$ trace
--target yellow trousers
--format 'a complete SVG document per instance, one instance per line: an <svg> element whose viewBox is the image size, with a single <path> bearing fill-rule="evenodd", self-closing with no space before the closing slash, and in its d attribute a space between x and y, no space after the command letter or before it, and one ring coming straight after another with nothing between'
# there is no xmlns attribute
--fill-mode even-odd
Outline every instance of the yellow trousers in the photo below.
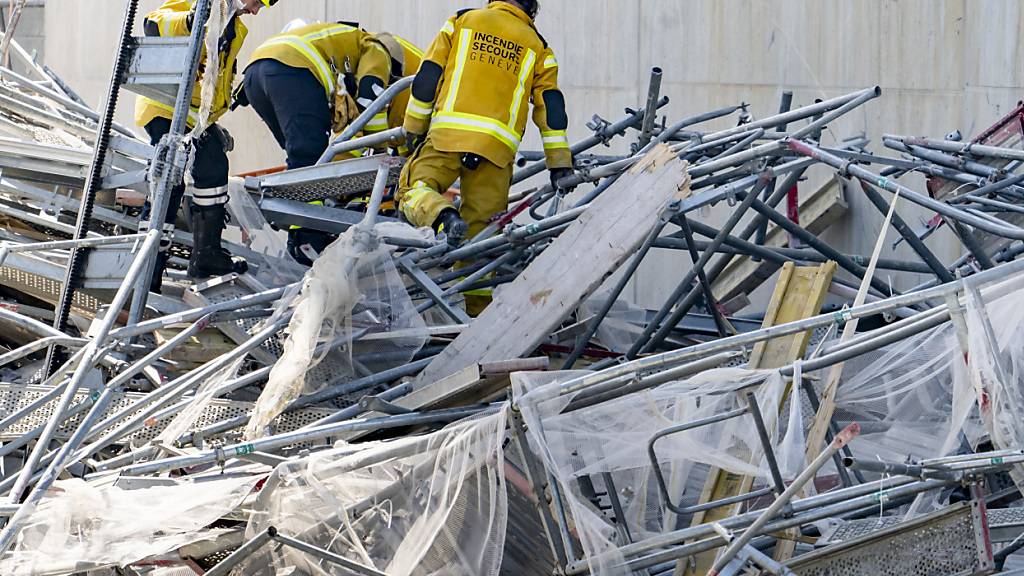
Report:
<svg viewBox="0 0 1024 576"><path fill-rule="evenodd" d="M404 167L399 180L399 189L396 196L401 211L407 220L415 226L432 226L442 210L453 207L452 203L442 195L457 179L461 180L461 201L460 216L468 223L468 238L472 237L484 229L491 217L506 210L513 169L512 165L500 167L482 158L479 166L471 171L462 164L463 153L438 151L434 148L428 135L424 143L410 158ZM490 289L466 293L466 311L472 316L477 316L490 301ZM457 262L455 268L464 267L469 262Z"/></svg>
<svg viewBox="0 0 1024 576"><path fill-rule="evenodd" d="M491 217L507 209L513 166L500 167L483 158L476 169L470 170L462 165L463 153L438 151L434 149L429 134L424 143L410 158L404 167L400 177L397 198L400 210L408 221L416 226L432 226L442 210L454 207L442 194L457 180L461 178L461 201L460 216L468 223L468 236L472 237L484 229Z"/></svg>

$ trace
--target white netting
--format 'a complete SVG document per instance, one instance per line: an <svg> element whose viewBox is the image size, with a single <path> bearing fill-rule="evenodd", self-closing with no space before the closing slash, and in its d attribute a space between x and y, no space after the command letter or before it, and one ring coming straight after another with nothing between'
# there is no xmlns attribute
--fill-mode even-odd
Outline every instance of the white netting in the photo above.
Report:
<svg viewBox="0 0 1024 576"><path fill-rule="evenodd" d="M350 560L394 576L496 576L501 563L506 528L507 498L505 490L503 445L506 435L506 408L497 413L455 423L429 435L356 445L342 444L331 450L279 465L259 495L246 532L249 538L273 525L282 534L334 552ZM234 575L259 576L296 573L312 575L355 574L287 546L268 546L235 570Z"/></svg>
<svg viewBox="0 0 1024 576"><path fill-rule="evenodd" d="M620 548L629 539L635 542L688 527L694 519L692 514L677 515L668 509L648 457L650 441L660 431L744 406L740 390L755 390L784 480L788 481L805 465L803 450L813 411L804 391L793 395L788 381L775 371L717 369L591 405L579 401L588 390L552 397L554 387L583 373L562 373L551 376L516 374L513 379L517 401L525 420L531 445L558 483L569 511L572 538L578 542L592 572L601 575L627 574ZM1024 275L980 287L960 299L966 304L966 330L959 336L953 324L948 322L846 361L839 384L834 418L839 428L855 421L863 432L849 445L855 459L897 462L934 458L976 448L987 430L996 448L1024 447L1024 388L1024 309L1018 302ZM710 466L753 478L752 489L767 485L763 452L748 414L736 418L661 437L654 450L674 505L685 506L701 502ZM811 492L830 489L838 484L836 468L829 462L807 488ZM800 375L820 390L829 367ZM622 518L613 512L612 494L620 501ZM900 509L912 515L921 511L922 505ZM963 343L969 348L969 362L965 362ZM935 504L934 495L918 504ZM837 339L821 347L827 353ZM1024 474L1012 474L1021 486ZM984 399L979 413L978 396Z"/></svg>
<svg viewBox="0 0 1024 576"><path fill-rule="evenodd" d="M966 309L968 368L971 384L981 398L981 416L994 446L1003 449L1024 449L1024 422L1021 417L1024 412L1024 308L1020 302L1021 291L1024 287L1024 275L1018 275L986 290L967 289ZM1019 489L1024 490L1024 469L1017 465L1010 474Z"/></svg>
<svg viewBox="0 0 1024 576"><path fill-rule="evenodd" d="M549 377L526 373L513 373L513 385L533 447L560 484L574 519L577 535L591 563L591 569L601 574L619 574L622 557L615 550L616 542L622 542L621 524L612 524L601 509L609 507L608 494L618 497L632 540L639 540L686 525L689 520L667 512L648 454L650 439L666 428L717 415L746 406L745 392L753 391L780 458L784 478L791 479L799 470L785 467L788 462L799 462L802 456L787 453L792 451L803 452L802 430L793 431L801 440L786 442L786 423L778 418L778 405L797 402L795 395L786 396L787 382L776 372L727 368L707 371L694 376L575 410L569 404L579 393L544 400L544 394L528 393ZM736 473L756 477L756 485L763 485L769 474L758 434L750 414L661 437L655 445L655 455L677 506L695 504L710 466ZM589 497L598 492L605 493L596 501ZM588 483L595 486L596 492L584 488ZM564 373L563 380L575 374Z"/></svg>
<svg viewBox="0 0 1024 576"><path fill-rule="evenodd" d="M168 553L186 544L216 535L219 531L206 528L239 506L261 477L219 477L205 480L171 479L157 480L161 485L135 490L124 489L111 485L99 486L77 479L57 481L46 494L19 535L13 551L0 559L0 573L8 576L77 573L104 566L124 566L151 556Z"/></svg>
<svg viewBox="0 0 1024 576"><path fill-rule="evenodd" d="M278 314L288 309L293 310L282 355L272 369L268 382L258 400L245 434L250 439L261 436L269 422L302 393L312 393L325 386L327 382L307 378L308 371L323 360L325 355L316 353L317 345L323 343L335 360L348 368L352 374L378 371L407 363L426 340L425 323L413 305L394 265L391 247L379 241L380 236L423 239L423 231L399 223L381 223L370 231L358 226L350 228L324 250L303 279L301 290L296 296L283 298L278 305ZM353 341L364 336L371 343L353 348ZM376 338L386 332L393 333L383 338Z"/></svg>

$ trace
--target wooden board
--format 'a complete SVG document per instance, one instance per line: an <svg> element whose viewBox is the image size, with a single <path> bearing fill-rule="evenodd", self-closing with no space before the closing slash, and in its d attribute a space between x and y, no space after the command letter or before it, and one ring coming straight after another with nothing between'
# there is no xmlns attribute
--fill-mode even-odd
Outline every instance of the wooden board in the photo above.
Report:
<svg viewBox="0 0 1024 576"><path fill-rule="evenodd" d="M475 363L516 358L531 352L589 295L639 247L670 202L689 194L689 180L685 164L663 144L652 150L602 194L511 283L496 291L494 300L470 326L424 369L417 381L417 386L425 386Z"/></svg>
<svg viewBox="0 0 1024 576"><path fill-rule="evenodd" d="M768 307L762 327L766 328L814 316L819 313L836 268L836 263L830 261L814 267L799 267L787 262L783 267ZM811 335L810 330L799 333L775 338L756 344L747 365L751 369L777 368L790 363L804 355ZM709 473L699 501L703 503L742 494L751 490L754 479L713 468ZM721 520L737 515L741 504L716 508L693 516L692 525ZM710 551L696 556L696 568L689 572L682 571L686 567L682 561L677 565L676 574L705 574L712 566L716 552ZM782 407L761 407L762 410L773 409L777 410Z"/></svg>
<svg viewBox="0 0 1024 576"><path fill-rule="evenodd" d="M838 177L830 180L799 203L799 224L813 234L820 234L845 214L848 208L843 185ZM733 258L726 268L713 283L713 293L720 302L728 301L738 296L750 293L773 275L779 268L778 264L765 260L756 262L745 256ZM773 224L769 224L764 244L769 247L782 247L786 245L788 237L786 232Z"/></svg>

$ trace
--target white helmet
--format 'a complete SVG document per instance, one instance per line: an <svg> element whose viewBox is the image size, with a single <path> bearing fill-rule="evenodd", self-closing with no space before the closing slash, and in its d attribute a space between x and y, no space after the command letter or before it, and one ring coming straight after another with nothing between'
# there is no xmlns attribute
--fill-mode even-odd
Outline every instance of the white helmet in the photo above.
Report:
<svg viewBox="0 0 1024 576"><path fill-rule="evenodd" d="M296 18L287 23L282 29L281 33L287 33L291 31L309 25L304 19L300 18Z"/></svg>

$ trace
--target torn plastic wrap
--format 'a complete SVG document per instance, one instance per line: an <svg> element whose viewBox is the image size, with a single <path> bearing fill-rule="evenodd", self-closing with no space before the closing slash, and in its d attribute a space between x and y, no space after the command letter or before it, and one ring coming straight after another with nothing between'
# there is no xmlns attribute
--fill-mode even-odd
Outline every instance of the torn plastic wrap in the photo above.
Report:
<svg viewBox="0 0 1024 576"><path fill-rule="evenodd" d="M575 527L574 539L578 540L594 575L626 574L618 548L629 539L636 542L690 525L692 515L678 516L667 508L648 456L649 441L661 430L728 412L744 406L738 390L754 390L784 482L791 480L804 466L805 434L814 415L803 391L796 395L778 371L752 371L735 368L720 368L574 410L572 401L587 390L551 398L549 391L580 373L566 372L552 382L552 375L513 374L514 391L525 421L531 446L557 481ZM857 421L864 432L850 447L855 458L896 462L932 458L957 452L965 439L975 445L980 434L976 387L992 396L989 424L998 446L1010 447L1024 445L1024 429L1018 416L1024 409L1020 370L1024 337L1024 310L1016 301L1019 290L988 285L979 291L980 300L967 299L971 366L976 384L971 381L954 325L948 322L847 361L839 384L834 418L840 428ZM749 415L735 418L659 438L655 452L675 506L698 504L711 466L755 478L753 489L767 485L767 467ZM818 472L817 486L827 488L837 485L836 470L830 462ZM616 494L626 522L612 522L608 494ZM903 510L916 514L934 504L932 495ZM801 373L803 378L819 385L827 369ZM987 337L981 312L984 308L993 322L993 337ZM1001 357L1006 377L999 377L995 356Z"/></svg>
<svg viewBox="0 0 1024 576"><path fill-rule="evenodd" d="M302 393L312 393L332 383L307 377L308 371L330 354L335 363L351 377L404 364L421 348L426 339L423 319L415 309L393 262L389 246L379 241L381 237L421 237L423 232L402 224L380 224L368 233L357 226L349 229L324 250L307 273L297 297L281 299L277 311L292 310L283 352L273 368L246 429L246 436L251 439L261 436L268 424ZM367 344L354 346L352 341L367 336ZM324 344L325 351L316 353L319 344ZM393 337L384 333L395 332Z"/></svg>
<svg viewBox="0 0 1024 576"><path fill-rule="evenodd" d="M272 526L280 533L330 551L391 576L496 576L501 563L507 521L507 496L505 490L503 445L506 435L506 410L456 423L428 435L355 445L341 444L337 448L279 465L261 492L246 531L247 539ZM267 576L292 573L313 575L350 574L342 568L289 547L267 545L233 572L236 576Z"/></svg>
<svg viewBox="0 0 1024 576"><path fill-rule="evenodd" d="M1020 449L1024 444L1024 422L1021 417L1024 412L1024 308L1021 304L1021 292L1024 288L1024 277L1018 275L997 285L966 290L967 364L972 385L980 402L982 419L996 449ZM1019 489L1024 490L1024 469L1018 465L1011 470L1011 476Z"/></svg>
<svg viewBox="0 0 1024 576"><path fill-rule="evenodd" d="M249 249L262 256L255 258L251 255L246 259L250 266L248 273L255 276L265 286L274 286L290 284L300 280L307 268L297 263L288 252L285 233L272 228L263 215L257 203L244 187L244 179L236 177L229 178L228 189L230 200L227 205L234 221L242 231L241 243Z"/></svg>
<svg viewBox="0 0 1024 576"><path fill-rule="evenodd" d="M648 441L665 428L724 413L745 406L744 391L753 391L762 412L780 462L799 462L801 457L785 453L789 450L802 450L803 430L796 430L799 441L786 442L785 422L778 419L778 411L766 409L783 403L787 382L775 371L754 371L732 368L708 370L697 375L574 410L569 404L579 393L549 399L535 391L551 377L518 372L512 375L517 401L526 423L531 446L558 482L575 524L576 534L594 574L625 574L617 548L624 540L620 524L615 525L581 487L585 482L593 485L596 492L614 493L622 506L631 539L636 541L683 526L690 520L667 512L648 455ZM673 505L695 504L710 466L757 478L756 486L764 485L768 475L759 437L748 413L740 417L661 437L657 442L655 453L667 483L676 494ZM799 470L782 469L783 477L792 478ZM569 372L549 387L574 375ZM605 485L609 478L614 486Z"/></svg>
<svg viewBox="0 0 1024 576"><path fill-rule="evenodd" d="M196 480L180 479L162 479L159 485L135 490L123 489L115 485L94 485L78 479L59 480L47 493L20 534L14 549L0 560L0 573L9 576L77 573L106 566L125 566L151 556L168 553L188 543L213 536L220 531L207 528L217 520L237 508L262 476L239 476Z"/></svg>

